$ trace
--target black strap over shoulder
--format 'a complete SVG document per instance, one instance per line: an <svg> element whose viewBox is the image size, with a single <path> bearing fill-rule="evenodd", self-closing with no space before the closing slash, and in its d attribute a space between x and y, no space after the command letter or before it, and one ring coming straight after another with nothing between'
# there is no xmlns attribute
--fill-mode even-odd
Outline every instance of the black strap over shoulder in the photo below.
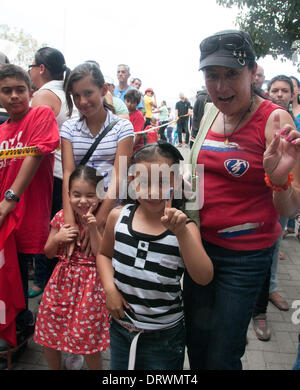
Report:
<svg viewBox="0 0 300 390"><path fill-rule="evenodd" d="M115 125L119 120L115 120L110 123L96 139L80 162L80 165L85 165L88 161L101 141L105 136Z"/></svg>

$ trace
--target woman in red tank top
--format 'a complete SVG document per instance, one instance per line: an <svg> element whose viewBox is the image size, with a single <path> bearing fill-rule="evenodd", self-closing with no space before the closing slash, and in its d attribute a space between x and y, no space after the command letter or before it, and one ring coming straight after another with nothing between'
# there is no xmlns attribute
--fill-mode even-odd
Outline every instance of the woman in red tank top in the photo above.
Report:
<svg viewBox="0 0 300 390"><path fill-rule="evenodd" d="M241 358L245 351L247 331L257 297L269 273L275 244L281 232L278 221L279 215L292 216L300 210L300 152L300 137L289 114L283 109L258 95L253 86L257 66L252 40L248 33L237 30L225 30L203 40L200 45L200 68L204 73L207 90L214 104L218 110L204 141L200 146L201 126L191 154L193 163L204 164L204 206L199 210L201 235L207 252L214 264L214 280L207 286L200 286L193 282L187 272L184 279L184 292L188 353L191 369L242 369ZM292 182L291 173L295 176Z"/></svg>

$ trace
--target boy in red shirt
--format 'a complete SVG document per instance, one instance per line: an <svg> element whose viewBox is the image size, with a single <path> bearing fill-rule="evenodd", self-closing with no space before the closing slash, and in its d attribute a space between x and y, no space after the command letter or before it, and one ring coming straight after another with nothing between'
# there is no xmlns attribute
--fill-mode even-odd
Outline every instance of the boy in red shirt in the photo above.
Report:
<svg viewBox="0 0 300 390"><path fill-rule="evenodd" d="M156 143L158 140L158 129L154 129L156 130L152 130L146 133L147 137L147 144ZM150 121L150 125L149 125L144 129L147 130L148 130L152 128L157 126L156 122L157 122L156 118L154 117L152 117Z"/></svg>
<svg viewBox="0 0 300 390"><path fill-rule="evenodd" d="M31 93L31 85L29 76L22 68L11 64L7 64L0 67L0 102L9 115L9 119L0 126L0 151L12 149L36 146L38 150L38 155L28 155L24 158L12 158L0 159L0 238L4 236L8 218L15 221L15 227L12 233L15 239L26 307L16 316L17 336L18 345L33 332L34 328L33 316L28 307L28 274L27 261L34 254L44 254L44 246L48 236L52 197L54 154L52 153L59 145L59 134L56 120L51 108L44 106L29 108ZM0 338L0 350L6 350L7 346L4 340ZM5 263L0 272L6 272ZM6 286L0 286L0 290Z"/></svg>
<svg viewBox="0 0 300 390"><path fill-rule="evenodd" d="M129 112L129 118L132 124L134 129L134 133L140 132L144 129L144 125L145 121L143 114L136 108L141 100L141 94L138 90L134 89L130 89L124 94L125 103ZM143 134L135 134L135 138L133 148L133 153L135 153L138 149L144 145L144 139Z"/></svg>

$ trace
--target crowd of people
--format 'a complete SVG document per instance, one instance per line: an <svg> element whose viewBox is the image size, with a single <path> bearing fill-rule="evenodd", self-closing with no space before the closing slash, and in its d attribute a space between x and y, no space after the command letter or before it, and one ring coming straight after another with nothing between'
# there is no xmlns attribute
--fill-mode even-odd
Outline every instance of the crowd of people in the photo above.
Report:
<svg viewBox="0 0 300 390"><path fill-rule="evenodd" d="M295 219L300 210L300 123L299 80L282 75L274 77L264 91L264 70L256 62L252 40L248 33L238 30L225 30L208 37L200 43L200 69L204 74L206 91L199 91L194 108L181 92L173 116L165 100L159 105L152 87L140 92L142 81L131 77L129 65L121 64L117 67L117 85L112 77L103 74L97 61L89 60L69 70L62 52L46 46L37 51L27 71L13 64L4 55L0 69L0 100L1 106L0 151L7 152L0 164L0 249L2 265L0 269L0 291L5 299L6 323L0 325L0 352L19 345L34 334L34 341L41 346L50 369L80 369L84 360L90 370L102 369L101 353L110 347L110 363L113 370L149 369L182 370L186 346L191 370L240 370L247 342L247 329L252 318L257 338L266 341L271 337L266 314L269 300L281 310L289 310L288 303L276 291L280 240L295 231ZM183 155L177 147L190 147L190 172L182 172ZM28 299L42 295L36 319L29 308ZM191 208L202 182L204 190L203 205ZM28 265L34 262L33 286L28 290ZM63 366L61 352L68 352ZM293 368L300 369L300 355ZM5 368L6 360L0 359L0 367ZM204 167L204 178L199 171L199 167ZM295 235L300 241L300 231Z"/></svg>

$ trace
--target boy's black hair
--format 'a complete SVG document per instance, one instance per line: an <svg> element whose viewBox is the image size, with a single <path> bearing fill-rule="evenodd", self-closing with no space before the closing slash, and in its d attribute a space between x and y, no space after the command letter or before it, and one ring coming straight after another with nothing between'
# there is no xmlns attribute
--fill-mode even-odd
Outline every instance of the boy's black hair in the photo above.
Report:
<svg viewBox="0 0 300 390"><path fill-rule="evenodd" d="M277 81L281 81L285 82L290 85L291 93L295 92L294 91L294 87L292 82L290 78L291 77L289 77L285 75L278 75L274 77L273 77L268 84L268 92L269 92L273 83Z"/></svg>
<svg viewBox="0 0 300 390"><path fill-rule="evenodd" d="M138 90L134 89L130 89L125 93L124 98L124 99L130 102L134 102L138 105L141 99L141 94Z"/></svg>
<svg viewBox="0 0 300 390"><path fill-rule="evenodd" d="M19 66L12 64L1 64L0 69L0 80L2 80L6 78L14 78L19 79L25 82L27 86L29 91L31 90L31 80L29 75L24 69Z"/></svg>

